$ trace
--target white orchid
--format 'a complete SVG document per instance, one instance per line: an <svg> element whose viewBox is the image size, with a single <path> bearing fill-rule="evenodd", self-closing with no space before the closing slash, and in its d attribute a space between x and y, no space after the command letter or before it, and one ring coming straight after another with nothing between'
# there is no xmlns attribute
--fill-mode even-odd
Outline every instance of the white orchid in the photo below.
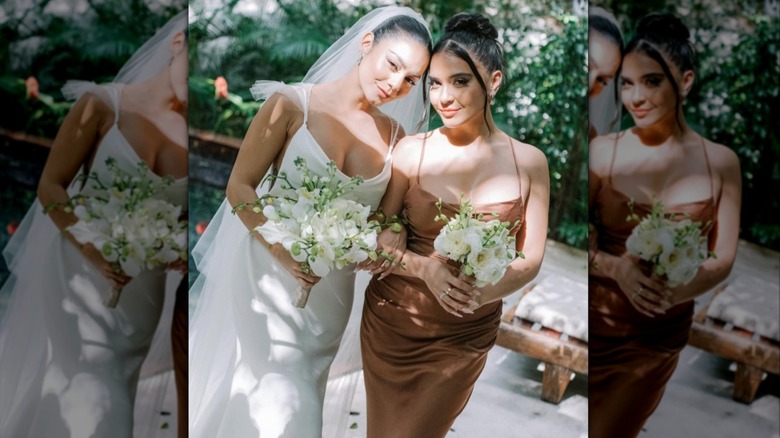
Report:
<svg viewBox="0 0 780 438"><path fill-rule="evenodd" d="M666 211L662 202L655 200L649 214L640 219L633 211L633 203L628 203L632 213L627 219L639 222L632 231L626 242L626 248L629 253L651 263L653 272L657 275L666 277L670 287L687 284L695 277L701 265L710 257L715 257L707 249L707 237L702 235L702 223L694 222L687 216L679 220L674 220L674 216Z"/></svg>
<svg viewBox="0 0 780 438"><path fill-rule="evenodd" d="M270 179L282 181L281 187L286 191L282 196L266 195L258 201L262 206L252 203L254 211L262 211L268 221L255 228L269 244L281 243L296 261L301 262L304 268L315 275L321 277L336 269L343 269L348 265L376 257L378 222L368 220L371 211L370 207L344 197L363 181L362 177L354 177L346 182L336 177L337 166L332 160L327 165L327 175L315 175L300 156L294 162L302 183L298 185L292 183L284 172L277 175L269 175ZM298 307L305 307L309 291L301 288L293 302ZM234 211L248 204L239 204Z"/></svg>
<svg viewBox="0 0 780 438"><path fill-rule="evenodd" d="M115 160L109 157L105 163L112 176L112 181L102 181L95 172L84 178L91 182L91 195L78 194L64 203L65 208L77 217L78 221L66 229L82 244L90 243L100 250L106 260L114 263L126 274L132 277L138 275L141 271L170 263L180 258L186 260L187 254L187 221L179 221L181 207L166 201L159 196L174 182L172 178L153 178L148 166L142 161L131 173L119 168ZM114 291L114 295L105 303L111 307L116 306L120 291Z"/></svg>
<svg viewBox="0 0 780 438"><path fill-rule="evenodd" d="M452 260L461 263L461 273L466 276L472 276L476 279L476 287L482 287L488 284L495 284L503 277L509 264L517 257L524 258L524 255L516 250L514 237L510 236L510 232L519 225L519 220L513 224L495 219L484 221L484 215L476 214L475 210L470 201L461 199L459 211L456 215L449 218L441 212L442 203L440 199L436 204L439 213L434 220L447 222L434 241L434 249L439 253Z"/></svg>

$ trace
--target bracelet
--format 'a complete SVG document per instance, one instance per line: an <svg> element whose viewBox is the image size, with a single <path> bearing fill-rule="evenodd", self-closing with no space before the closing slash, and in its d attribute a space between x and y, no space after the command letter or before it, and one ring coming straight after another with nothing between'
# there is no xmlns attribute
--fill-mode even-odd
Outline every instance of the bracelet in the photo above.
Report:
<svg viewBox="0 0 780 438"><path fill-rule="evenodd" d="M245 209L243 208L251 207L252 211L256 213L261 213L264 206L263 203L263 199L259 198L254 201L249 203L245 202L239 202L236 206L232 208L231 213L235 214L239 211Z"/></svg>
<svg viewBox="0 0 780 438"><path fill-rule="evenodd" d="M375 213L379 220L379 225L382 231L388 228L395 233L401 233L402 229L408 222L405 218L394 215L388 220L387 216L383 212L380 207Z"/></svg>

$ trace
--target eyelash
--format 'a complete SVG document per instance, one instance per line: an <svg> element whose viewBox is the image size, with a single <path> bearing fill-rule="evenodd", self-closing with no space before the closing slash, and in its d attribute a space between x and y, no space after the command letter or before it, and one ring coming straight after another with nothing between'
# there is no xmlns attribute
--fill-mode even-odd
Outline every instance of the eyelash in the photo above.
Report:
<svg viewBox="0 0 780 438"><path fill-rule="evenodd" d="M663 79L659 78L652 78L646 80L645 83L648 87L658 87L662 83ZM624 80L621 80L621 88L626 88L631 86L634 85Z"/></svg>
<svg viewBox="0 0 780 438"><path fill-rule="evenodd" d="M397 64L392 61L388 59L388 62L391 66L393 72L397 72L398 71L398 67ZM411 86L415 86L417 84L416 83L413 79L409 78L405 78L406 82L410 84Z"/></svg>
<svg viewBox="0 0 780 438"><path fill-rule="evenodd" d="M470 79L466 79L460 78L455 80L453 83L456 87L463 87L467 85L470 81ZM435 89L439 87L441 84L437 81L429 81L429 86L431 89Z"/></svg>

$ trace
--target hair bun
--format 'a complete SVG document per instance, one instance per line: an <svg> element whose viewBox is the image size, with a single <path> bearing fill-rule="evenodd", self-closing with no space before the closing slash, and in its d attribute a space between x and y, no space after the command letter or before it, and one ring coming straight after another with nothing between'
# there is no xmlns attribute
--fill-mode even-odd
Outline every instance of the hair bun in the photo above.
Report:
<svg viewBox="0 0 780 438"><path fill-rule="evenodd" d="M478 14L470 13L459 13L450 18L445 25L445 33L466 32L471 33L486 38L496 40L498 37L498 30L492 25L488 19Z"/></svg>
<svg viewBox="0 0 780 438"><path fill-rule="evenodd" d="M677 17L668 13L651 13L642 18L639 23L637 29L637 35L645 35L657 38L664 37L671 39L683 41L688 41L690 37L690 32L687 26Z"/></svg>

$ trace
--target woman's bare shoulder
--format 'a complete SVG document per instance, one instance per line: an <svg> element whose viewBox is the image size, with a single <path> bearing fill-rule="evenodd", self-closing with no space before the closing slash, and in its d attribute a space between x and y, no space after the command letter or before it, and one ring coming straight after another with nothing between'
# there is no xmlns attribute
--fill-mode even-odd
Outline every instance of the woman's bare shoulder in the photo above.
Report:
<svg viewBox="0 0 780 438"><path fill-rule="evenodd" d="M534 165L538 165L542 164L547 165L547 158L543 151L536 146L521 141L510 136L512 145L516 153L521 154L520 156L524 157L529 164Z"/></svg>
<svg viewBox="0 0 780 438"><path fill-rule="evenodd" d="M725 145L717 143L704 138L704 142L707 153L712 165L718 168L725 169L736 167L739 167L739 159L737 153L731 148Z"/></svg>
<svg viewBox="0 0 780 438"><path fill-rule="evenodd" d="M588 151L589 171L599 174L606 174L608 171L617 142L626 134L624 133L611 133L603 135L597 136L590 141Z"/></svg>
<svg viewBox="0 0 780 438"><path fill-rule="evenodd" d="M430 132L407 135L400 139L395 147L393 154L393 161L400 167L406 169L410 169L418 163L424 142L429 141L432 133Z"/></svg>

